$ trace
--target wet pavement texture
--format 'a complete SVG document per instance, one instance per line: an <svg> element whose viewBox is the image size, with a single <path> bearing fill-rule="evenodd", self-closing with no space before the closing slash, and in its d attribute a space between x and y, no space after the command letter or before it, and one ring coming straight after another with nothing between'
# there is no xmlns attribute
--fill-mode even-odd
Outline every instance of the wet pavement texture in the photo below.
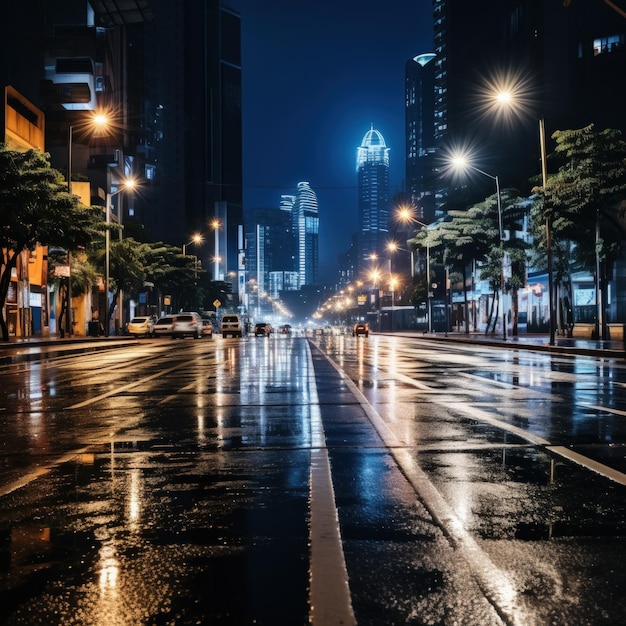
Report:
<svg viewBox="0 0 626 626"><path fill-rule="evenodd" d="M626 497L625 365L612 359L541 354L473 346L437 345L416 338L374 337L288 337L134 342L130 345L1 366L0 400L0 624L331 624L310 601L311 580L323 577L335 586L344 584L342 572L313 570L309 559L318 536L311 532L312 466L320 447L327 451L353 621L362 624L626 624Z"/></svg>

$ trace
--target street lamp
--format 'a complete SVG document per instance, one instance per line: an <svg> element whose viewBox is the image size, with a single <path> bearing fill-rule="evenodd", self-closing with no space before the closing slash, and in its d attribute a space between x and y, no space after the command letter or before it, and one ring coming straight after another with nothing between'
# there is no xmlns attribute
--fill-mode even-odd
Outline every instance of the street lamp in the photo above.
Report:
<svg viewBox="0 0 626 626"><path fill-rule="evenodd" d="M69 274L68 275L66 314L65 319L65 331L69 337L72 335L71 283L71 251L68 249L67 254ZM68 142L67 165L67 188L68 194L72 195L72 149L75 124L68 124ZM107 122L106 117L101 114L97 114L85 124L91 124L97 128L105 126Z"/></svg>
<svg viewBox="0 0 626 626"><path fill-rule="evenodd" d="M219 231L221 224L218 219L213 219L210 224L211 227L214 231L214 275L213 280L218 282L219 278L219 266L221 259L219 249Z"/></svg>
<svg viewBox="0 0 626 626"><path fill-rule="evenodd" d="M185 244L182 245L182 250L183 256L186 256L186 247L192 244L197 245L203 242L203 238L201 234L197 233L193 235L191 240ZM195 255L193 255L194 261L194 280L197 281L198 257Z"/></svg>
<svg viewBox="0 0 626 626"><path fill-rule="evenodd" d="M105 233L105 297L106 301L105 306L106 311L105 316L105 337L110 336L109 319L109 295L110 273L110 231L109 227L111 220L111 199L123 191L134 188L137 183L133 178L122 182L119 188L115 192L106 192L106 215L105 219L107 227Z"/></svg>
<svg viewBox="0 0 626 626"><path fill-rule="evenodd" d="M501 254L500 281L503 309L503 339L506 340L507 336L507 330L506 313L504 310L504 293L505 289L504 270L504 240L502 214L501 197L499 177L488 173L471 164L465 155L457 154L450 159L450 164L456 169L462 170L469 169L477 172L491 179L495 182L497 201L499 236L500 250Z"/></svg>
<svg viewBox="0 0 626 626"><path fill-rule="evenodd" d="M391 331L393 332L395 328L394 310L395 304L395 291L398 285L399 285L399 281L397 277L391 274L389 285L391 292L392 297L391 304L392 302L391 315Z"/></svg>
<svg viewBox="0 0 626 626"><path fill-rule="evenodd" d="M492 100L492 108L503 108L518 114L527 114L531 106L523 97L524 87L518 88L514 85L510 88L498 88L495 84L489 94ZM545 221L546 247L548 282L549 310L549 324L550 334L549 345L555 345L555 336L556 332L555 325L553 274L552 241L552 227L551 218L544 205ZM538 119L539 129L539 136L541 159L542 185L544 204L547 185L547 160L545 126L545 120L543 116Z"/></svg>
<svg viewBox="0 0 626 626"><path fill-rule="evenodd" d="M417 224L427 231L425 246L426 248L426 277L427 299L427 327L428 333L432 333L431 308L431 300L430 295L431 291L430 274L430 246L428 238L428 229L429 225L419 220L414 217L415 206L402 206L396 211L396 216L398 220L406 223ZM415 264L412 256L411 261L411 276L414 276L414 270Z"/></svg>

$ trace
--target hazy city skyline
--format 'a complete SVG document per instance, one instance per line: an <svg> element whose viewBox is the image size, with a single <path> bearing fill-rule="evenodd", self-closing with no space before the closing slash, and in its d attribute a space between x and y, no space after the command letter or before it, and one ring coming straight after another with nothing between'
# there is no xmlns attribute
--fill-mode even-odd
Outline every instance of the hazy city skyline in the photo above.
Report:
<svg viewBox="0 0 626 626"><path fill-rule="evenodd" d="M348 249L352 234L358 231L358 184L354 161L355 150L372 124L383 134L390 149L390 195L401 190L404 171L404 76L406 61L418 54L432 51L432 3L412 0L392 0L384 5L368 0L357 5L324 1L296 6L288 0L269 0L261 4L250 0L234 0L228 3L241 12L242 36L244 155L244 204L246 212L263 207L278 207L282 194L296 187L299 181L308 180L318 195L320 226L320 282L332 282L336 279L337 254Z"/></svg>

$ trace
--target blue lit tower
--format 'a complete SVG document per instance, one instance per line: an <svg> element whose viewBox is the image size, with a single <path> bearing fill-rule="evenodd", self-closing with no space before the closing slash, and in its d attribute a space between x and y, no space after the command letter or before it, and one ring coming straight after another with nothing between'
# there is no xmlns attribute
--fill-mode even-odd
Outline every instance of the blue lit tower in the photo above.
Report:
<svg viewBox="0 0 626 626"><path fill-rule="evenodd" d="M318 242L319 224L317 196L307 182L300 182L297 186L296 196L293 211L294 229L297 234L298 250L298 262L299 286L317 285L319 259L318 250Z"/></svg>
<svg viewBox="0 0 626 626"><path fill-rule="evenodd" d="M381 254L385 245L388 231L389 211L389 150L381 133L372 127L365 135L361 144L357 149L358 203L360 225L359 240L359 270L365 267L366 259L373 253Z"/></svg>

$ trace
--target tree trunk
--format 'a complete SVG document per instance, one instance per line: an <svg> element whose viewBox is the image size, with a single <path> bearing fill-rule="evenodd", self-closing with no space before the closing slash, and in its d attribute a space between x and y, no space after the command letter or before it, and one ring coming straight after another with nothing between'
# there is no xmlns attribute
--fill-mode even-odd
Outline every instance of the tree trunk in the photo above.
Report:
<svg viewBox="0 0 626 626"><path fill-rule="evenodd" d="M106 327L105 332L107 335L110 334L106 332L111 326L111 321L114 314L120 291L117 288L114 293L114 296L110 304L106 318L106 322L107 326Z"/></svg>
<svg viewBox="0 0 626 626"><path fill-rule="evenodd" d="M519 332L518 326L519 310L519 297L517 288L513 287L511 290L512 307L513 317L512 331L512 336L518 336Z"/></svg>
<svg viewBox="0 0 626 626"><path fill-rule="evenodd" d="M470 322L469 317L469 308L467 288L467 268L464 264L462 271L463 281L464 303L464 310L465 334L469 334L469 326Z"/></svg>
<svg viewBox="0 0 626 626"><path fill-rule="evenodd" d="M491 332L495 332L495 323L493 323L494 312L496 304L497 291L494 289L493 297L491 301L491 305L489 314L486 326L485 334L487 335ZM493 330L491 329L492 323L493 325ZM497 321L497 316L496 319Z"/></svg>
<svg viewBox="0 0 626 626"><path fill-rule="evenodd" d="M64 281L63 281L59 289L59 297L61 300L61 309L59 315L58 326L59 334L64 337L65 329L65 316L67 313L67 287Z"/></svg>
<svg viewBox="0 0 626 626"><path fill-rule="evenodd" d="M16 267L17 257L15 251L11 257L9 252L6 251L4 269L0 278L0 328L2 332L2 341L9 342L9 337L7 321L4 316L6 300L10 284L11 270Z"/></svg>

